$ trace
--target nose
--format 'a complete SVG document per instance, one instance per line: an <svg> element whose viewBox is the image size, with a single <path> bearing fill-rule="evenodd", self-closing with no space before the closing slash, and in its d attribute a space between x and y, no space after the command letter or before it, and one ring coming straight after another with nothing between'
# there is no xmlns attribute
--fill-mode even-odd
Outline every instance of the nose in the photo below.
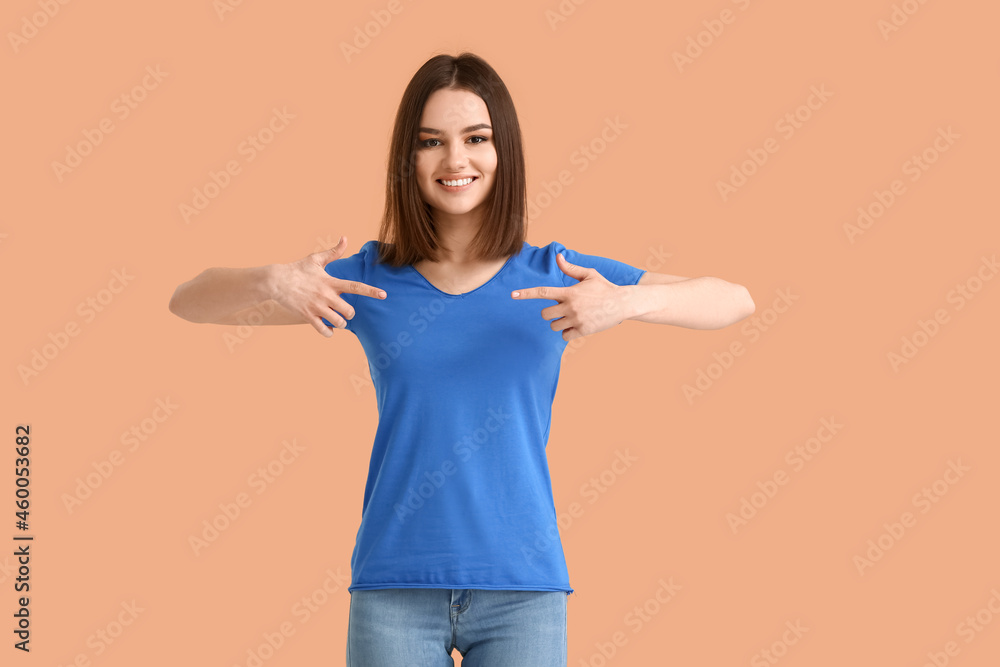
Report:
<svg viewBox="0 0 1000 667"><path fill-rule="evenodd" d="M443 167L445 171L461 171L468 163L468 156L465 150L464 144L457 142L451 142L446 152L444 159Z"/></svg>

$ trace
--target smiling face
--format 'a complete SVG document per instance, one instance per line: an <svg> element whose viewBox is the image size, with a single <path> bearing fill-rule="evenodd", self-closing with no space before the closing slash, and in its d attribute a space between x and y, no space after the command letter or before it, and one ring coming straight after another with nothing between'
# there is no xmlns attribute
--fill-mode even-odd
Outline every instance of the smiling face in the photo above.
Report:
<svg viewBox="0 0 1000 667"><path fill-rule="evenodd" d="M444 88L437 90L428 97L420 119L416 160L416 176L423 200L430 205L435 221L443 217L460 216L473 212L478 214L476 221L481 221L484 207L493 187L497 163L497 156L488 108L482 98L470 91ZM454 183L450 187L441 181Z"/></svg>

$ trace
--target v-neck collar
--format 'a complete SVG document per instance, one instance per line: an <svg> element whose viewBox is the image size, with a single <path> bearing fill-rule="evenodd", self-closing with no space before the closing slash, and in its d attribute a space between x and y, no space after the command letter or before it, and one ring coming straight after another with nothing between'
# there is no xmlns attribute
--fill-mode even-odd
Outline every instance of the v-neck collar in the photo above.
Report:
<svg viewBox="0 0 1000 667"><path fill-rule="evenodd" d="M517 253L510 256L499 270L494 273L491 277L482 284L471 290L463 293L455 294L446 292L442 290L429 281L421 272L417 270L413 264L406 265L422 279L427 286L443 295L450 297L462 297L473 294L484 288L497 279L507 268L520 253Z"/></svg>

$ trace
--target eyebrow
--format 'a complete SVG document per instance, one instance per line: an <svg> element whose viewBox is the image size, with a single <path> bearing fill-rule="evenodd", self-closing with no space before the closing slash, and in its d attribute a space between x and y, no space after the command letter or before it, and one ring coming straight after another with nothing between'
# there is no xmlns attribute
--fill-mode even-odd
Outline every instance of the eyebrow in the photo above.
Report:
<svg viewBox="0 0 1000 667"><path fill-rule="evenodd" d="M478 124L467 127L462 130L463 134L472 132L483 129L488 129L492 130L491 126L485 123ZM419 127L418 132L433 134L442 134L441 130L431 128Z"/></svg>

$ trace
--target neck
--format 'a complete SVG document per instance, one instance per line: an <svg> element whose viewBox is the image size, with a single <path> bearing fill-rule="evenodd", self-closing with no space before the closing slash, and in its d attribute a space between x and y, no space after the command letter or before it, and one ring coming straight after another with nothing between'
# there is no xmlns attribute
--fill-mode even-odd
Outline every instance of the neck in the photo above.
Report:
<svg viewBox="0 0 1000 667"><path fill-rule="evenodd" d="M464 214L456 215L434 211L434 223L440 243L438 263L463 264L477 261L470 253L469 247L481 224L481 216L478 211L472 211Z"/></svg>

